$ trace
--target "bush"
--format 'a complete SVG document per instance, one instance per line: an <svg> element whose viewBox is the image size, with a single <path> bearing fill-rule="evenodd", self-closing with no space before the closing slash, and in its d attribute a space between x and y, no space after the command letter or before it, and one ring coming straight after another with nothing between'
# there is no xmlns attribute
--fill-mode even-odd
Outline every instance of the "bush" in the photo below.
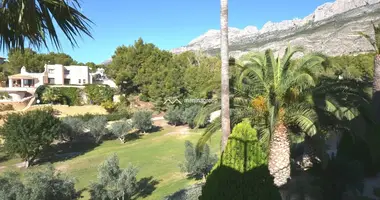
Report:
<svg viewBox="0 0 380 200"><path fill-rule="evenodd" d="M84 122L82 119L75 117L66 117L62 119L62 138L65 140L71 141L73 140L80 135L83 134Z"/></svg>
<svg viewBox="0 0 380 200"><path fill-rule="evenodd" d="M126 136L132 128L132 124L129 121L125 120L121 120L123 121L115 122L111 125L111 130L112 134L119 138L122 143L125 143Z"/></svg>
<svg viewBox="0 0 380 200"><path fill-rule="evenodd" d="M112 103L113 99L114 92L110 86L106 85L96 85L90 84L92 85L86 85L84 89L84 90L87 95L87 97L91 104L100 105L105 102L110 101L111 101Z"/></svg>
<svg viewBox="0 0 380 200"><path fill-rule="evenodd" d="M195 118L200 111L201 110L201 106L197 105L193 105L185 109L182 115L183 122L189 125L191 129L195 127L195 121L194 123Z"/></svg>
<svg viewBox="0 0 380 200"><path fill-rule="evenodd" d="M43 93L44 93L47 87L45 85L41 85L36 89L35 94L37 98L38 99L39 99L41 103L43 103L42 100Z"/></svg>
<svg viewBox="0 0 380 200"><path fill-rule="evenodd" d="M24 176L21 182L20 174L16 172L6 172L0 176L0 185L2 186L0 189L0 198L5 200L11 199L20 200L24 199L33 200L50 200L52 199L69 200L77 199L76 195L75 184L75 180L61 174L54 169L52 165L48 165L48 166L34 170L27 171Z"/></svg>
<svg viewBox="0 0 380 200"><path fill-rule="evenodd" d="M27 167L32 164L34 160L44 152L51 144L54 140L59 138L59 134L61 129L61 125L60 120L53 116L53 109L40 109L22 113L12 113L8 115L3 126L0 130L1 135L3 136L5 141L4 146L7 152L11 154L17 154L25 161Z"/></svg>
<svg viewBox="0 0 380 200"><path fill-rule="evenodd" d="M108 101L101 103L101 105L108 113L112 113L115 112L118 106L118 104L116 104L111 101Z"/></svg>
<svg viewBox="0 0 380 200"><path fill-rule="evenodd" d="M175 126L180 125L184 123L183 117L182 117L184 110L178 107L172 107L168 109L168 110L165 114L164 118L168 121L168 123Z"/></svg>
<svg viewBox="0 0 380 200"><path fill-rule="evenodd" d="M97 116L87 121L84 126L89 132L90 134L94 139L96 143L99 143L106 134L107 136L108 132L106 127L107 125L107 118L103 116Z"/></svg>
<svg viewBox="0 0 380 200"><path fill-rule="evenodd" d="M152 112L150 111L145 110L141 110L134 113L132 118L133 126L141 131L145 133L153 128L152 119L151 121L152 116Z"/></svg>
<svg viewBox="0 0 380 200"><path fill-rule="evenodd" d="M90 189L91 199L119 199L130 200L137 190L137 181L136 176L138 172L137 168L131 165L130 165L125 169L120 169L118 157L115 155L113 155L100 165L98 169L98 180L90 185Z"/></svg>
<svg viewBox="0 0 380 200"><path fill-rule="evenodd" d="M131 114L127 112L114 112L116 113L106 114L107 115L99 114L94 114L88 113L72 116L78 118L86 122L96 117L105 117L107 121L115 121L120 120L126 118L130 118L131 116Z"/></svg>
<svg viewBox="0 0 380 200"><path fill-rule="evenodd" d="M181 171L184 172L188 173L188 177L201 178L201 177L205 178L207 174L208 174L212 167L216 162L218 160L216 155L214 155L210 154L210 150L208 145L206 144L202 153L200 157L197 157L195 149L193 144L189 141L185 141L185 160L184 162L180 164Z"/></svg>
<svg viewBox="0 0 380 200"><path fill-rule="evenodd" d="M81 105L81 98L80 93L81 89L73 87L62 87L58 88L59 92L62 96L63 100L62 104L71 105L69 106L77 105Z"/></svg>
<svg viewBox="0 0 380 200"><path fill-rule="evenodd" d="M42 101L45 103L54 103L54 104L58 103L62 103L64 101L64 97L63 96L58 88L51 88L49 87L43 92L42 97Z"/></svg>
<svg viewBox="0 0 380 200"><path fill-rule="evenodd" d="M6 92L0 92L0 99L2 99L2 100L11 98L11 96Z"/></svg>
<svg viewBox="0 0 380 200"><path fill-rule="evenodd" d="M0 112L14 110L14 109L13 105L9 104L0 104Z"/></svg>
<svg viewBox="0 0 380 200"><path fill-rule="evenodd" d="M180 190L173 194L164 198L164 200L198 200L199 196L201 195L202 189L203 184L196 184L194 185L189 187L185 189Z"/></svg>
<svg viewBox="0 0 380 200"><path fill-rule="evenodd" d="M273 178L269 173L269 171L266 165L266 156L259 143L257 136L256 130L252 128L248 120L246 120L235 126L228 140L226 148L220 159L208 176L206 183L202 190L202 195L198 198L201 200L229 200L252 199L275 200L282 198L273 182Z"/></svg>

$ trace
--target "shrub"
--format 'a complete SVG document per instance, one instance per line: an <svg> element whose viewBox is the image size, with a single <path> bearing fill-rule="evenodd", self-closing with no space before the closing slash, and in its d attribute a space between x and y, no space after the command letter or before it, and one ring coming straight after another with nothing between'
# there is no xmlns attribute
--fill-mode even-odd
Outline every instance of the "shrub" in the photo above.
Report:
<svg viewBox="0 0 380 200"><path fill-rule="evenodd" d="M184 122L182 115L183 115L183 109L182 109L178 107L172 107L168 109L168 110L165 114L164 118L168 121L168 123L173 125L175 126L183 124Z"/></svg>
<svg viewBox="0 0 380 200"><path fill-rule="evenodd" d="M145 132L150 130L153 128L152 119L151 121L152 116L152 112L150 111L145 110L141 110L134 113L132 118L133 126L141 131L145 133Z"/></svg>
<svg viewBox="0 0 380 200"><path fill-rule="evenodd" d="M111 126L111 130L112 134L119 138L122 143L125 143L126 136L132 128L132 124L128 121L127 120L123 120L119 122L114 122Z"/></svg>
<svg viewBox="0 0 380 200"><path fill-rule="evenodd" d="M200 112L201 107L198 105L194 105L185 109L182 115L183 122L188 124L191 128L194 128L195 124L194 120L195 120L196 115Z"/></svg>
<svg viewBox="0 0 380 200"><path fill-rule="evenodd" d="M106 85L96 85L90 84L92 85L86 85L84 89L84 90L87 95L88 99L92 104L99 105L104 102L111 101L113 101L113 98L114 92L110 86Z"/></svg>
<svg viewBox="0 0 380 200"><path fill-rule="evenodd" d="M6 92L0 92L0 99L7 99L11 98L9 94Z"/></svg>
<svg viewBox="0 0 380 200"><path fill-rule="evenodd" d="M42 95L42 101L45 103L62 103L64 99L64 98L59 89L55 88L52 88L48 87L46 89Z"/></svg>
<svg viewBox="0 0 380 200"><path fill-rule="evenodd" d="M37 98L38 99L39 99L41 103L43 103L42 100L42 98L43 94L47 87L45 85L41 85L36 89L35 94Z"/></svg>
<svg viewBox="0 0 380 200"><path fill-rule="evenodd" d="M63 100L61 103L72 106L75 105L80 105L81 103L80 91L82 91L78 88L72 87L62 87L58 88L59 92L62 96Z"/></svg>
<svg viewBox="0 0 380 200"><path fill-rule="evenodd" d="M14 110L14 109L13 105L9 104L0 104L0 112Z"/></svg>
<svg viewBox="0 0 380 200"><path fill-rule="evenodd" d="M53 140L58 138L60 131L61 127L60 120L53 116L53 109L40 109L22 113L12 113L8 115L3 126L0 130L1 135L3 136L5 141L4 146L7 152L11 154L17 154L25 161L27 167L32 164L35 159L39 156L49 147Z"/></svg>
<svg viewBox="0 0 380 200"><path fill-rule="evenodd" d="M83 134L84 122L83 120L77 117L66 117L62 119L62 138L65 140L73 141L71 140L73 140L80 135Z"/></svg>
<svg viewBox="0 0 380 200"><path fill-rule="evenodd" d="M198 200L199 196L201 195L202 189L203 184L196 184L194 185L176 192L173 194L164 198L164 200Z"/></svg>
<svg viewBox="0 0 380 200"><path fill-rule="evenodd" d="M108 133L107 130L106 125L107 127L107 118L103 116L97 116L87 121L84 126L87 129L94 139L96 143L99 143L106 134Z"/></svg>
<svg viewBox="0 0 380 200"><path fill-rule="evenodd" d="M269 175L269 171L266 165L266 159L265 154L258 141L256 130L251 127L250 122L246 120L235 126L228 140L226 148L217 164L208 176L206 183L202 190L202 195L198 198L201 200L207 199L208 200L257 199L273 200L274 199L282 199L276 187L273 183L273 177Z"/></svg>
<svg viewBox="0 0 380 200"><path fill-rule="evenodd" d="M34 170L27 171L24 176L22 182L20 174L16 172L6 172L0 176L0 182L2 186L0 189L0 199L12 199L19 200L23 199L34 200L49 200L53 199L68 200L72 200L77 198L76 196L75 183L74 179L69 178L56 171L55 170L52 165L48 165L48 166Z"/></svg>
<svg viewBox="0 0 380 200"><path fill-rule="evenodd" d="M217 156L215 155L210 154L210 150L208 145L206 144L202 153L200 157L197 157L195 149L193 144L189 141L185 141L185 160L184 162L180 164L181 171L184 172L188 173L188 176L198 178L202 177L205 178L207 174L208 174L212 167L216 162L217 160Z"/></svg>
<svg viewBox="0 0 380 200"><path fill-rule="evenodd" d="M91 199L119 199L130 200L137 190L137 181L136 176L138 172L137 168L131 165L130 165L125 169L120 169L118 157L114 155L106 159L99 167L98 170L98 180L90 185L90 189Z"/></svg>
<svg viewBox="0 0 380 200"><path fill-rule="evenodd" d="M118 106L118 104L116 104L111 101L108 101L101 103L101 105L108 113L112 113L115 112Z"/></svg>

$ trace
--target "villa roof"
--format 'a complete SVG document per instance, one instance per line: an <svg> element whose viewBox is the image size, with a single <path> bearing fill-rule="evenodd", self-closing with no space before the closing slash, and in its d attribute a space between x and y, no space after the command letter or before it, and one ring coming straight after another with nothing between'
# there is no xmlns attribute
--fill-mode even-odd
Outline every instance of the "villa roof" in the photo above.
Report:
<svg viewBox="0 0 380 200"><path fill-rule="evenodd" d="M34 79L34 77L29 75L21 74L16 74L14 75L8 76L8 78L12 78L25 79Z"/></svg>

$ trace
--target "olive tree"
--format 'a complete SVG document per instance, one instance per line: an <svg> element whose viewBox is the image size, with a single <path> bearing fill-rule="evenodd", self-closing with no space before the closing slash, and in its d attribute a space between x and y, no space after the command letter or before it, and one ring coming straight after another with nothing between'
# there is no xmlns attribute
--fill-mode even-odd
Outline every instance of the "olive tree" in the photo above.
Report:
<svg viewBox="0 0 380 200"><path fill-rule="evenodd" d="M150 130L153 128L152 119L152 112L150 111L144 110L140 110L142 111L135 112L133 115L132 119L134 127L134 128L138 129L143 132L145 133L145 132Z"/></svg>
<svg viewBox="0 0 380 200"><path fill-rule="evenodd" d="M16 154L20 156L26 163L26 167L32 165L35 160L39 156L50 146L54 139L58 139L60 134L61 128L61 124L60 120L53 116L53 109L40 109L27 112L17 113L11 113L6 117L4 125L0 129L0 134L4 140L4 147L6 151L10 154Z"/></svg>
<svg viewBox="0 0 380 200"><path fill-rule="evenodd" d="M120 143L125 143L126 139L126 136L132 128L132 126L131 122L130 122L125 119L124 120L116 122L114 122L111 126L111 130L112 134L116 136L122 142Z"/></svg>
<svg viewBox="0 0 380 200"><path fill-rule="evenodd" d="M118 157L114 154L108 158L99 166L98 171L98 178L97 182L93 182L90 186L90 193L92 199L120 199L127 200L132 199L132 197L137 191L137 179L136 177L138 170L137 168L131 165L124 169L120 169L119 165L119 161Z"/></svg>

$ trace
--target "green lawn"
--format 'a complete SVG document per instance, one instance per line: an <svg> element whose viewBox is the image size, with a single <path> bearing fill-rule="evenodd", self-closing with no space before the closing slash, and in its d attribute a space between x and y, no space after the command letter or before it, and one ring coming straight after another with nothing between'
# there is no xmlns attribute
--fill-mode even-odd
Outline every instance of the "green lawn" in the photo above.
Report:
<svg viewBox="0 0 380 200"><path fill-rule="evenodd" d="M200 137L201 131L193 131L186 135L172 134L176 132L177 128L173 127L167 127L163 130L144 136L140 139L122 144L117 140L104 142L99 146L89 152L66 161L54 163L56 168L74 177L78 180L76 186L78 190L85 189L91 182L96 180L98 165L107 157L115 153L119 156L120 166L124 169L130 162L139 168L138 179L144 178L155 188L152 193L144 197L138 199L150 199L154 200L161 199L165 196L185 187L195 182L194 180L188 180L184 174L180 172L178 165L184 158L184 141L189 140L195 142ZM211 141L211 147L214 152L218 152L220 134L216 134ZM0 163L0 166L8 166L18 160L13 159L4 163ZM87 191L82 192L83 199L89 199L89 195Z"/></svg>

